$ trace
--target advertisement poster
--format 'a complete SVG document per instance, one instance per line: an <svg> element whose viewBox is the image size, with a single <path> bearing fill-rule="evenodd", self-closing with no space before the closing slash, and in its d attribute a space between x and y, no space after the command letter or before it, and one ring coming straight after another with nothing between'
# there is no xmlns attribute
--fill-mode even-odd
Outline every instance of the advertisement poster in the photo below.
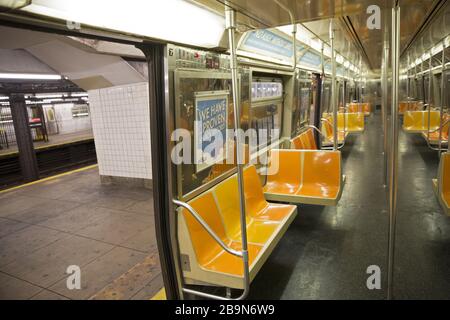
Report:
<svg viewBox="0 0 450 320"><path fill-rule="evenodd" d="M308 113L310 105L310 88L301 88L300 93L300 121L301 123L308 122Z"/></svg>
<svg viewBox="0 0 450 320"><path fill-rule="evenodd" d="M195 155L196 171L199 172L211 166L215 163L221 162L225 158L227 137L228 105L228 91L222 91L218 92L200 92L195 94L195 124L194 128L195 146Z"/></svg>

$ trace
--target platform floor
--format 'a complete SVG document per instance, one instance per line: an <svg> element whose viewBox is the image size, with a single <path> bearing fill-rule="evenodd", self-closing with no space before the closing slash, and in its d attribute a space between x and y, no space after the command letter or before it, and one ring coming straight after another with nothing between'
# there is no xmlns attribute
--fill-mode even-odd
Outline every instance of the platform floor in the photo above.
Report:
<svg viewBox="0 0 450 320"><path fill-rule="evenodd" d="M82 140L93 139L93 134L92 130L83 130L78 132L62 134L49 135L49 141L40 141L34 142L34 148L36 149L43 148L54 145L66 144L69 143ZM17 145L13 145L8 148L4 145L0 150L0 156L14 153L18 153L18 149Z"/></svg>
<svg viewBox="0 0 450 320"><path fill-rule="evenodd" d="M337 207L299 206L298 216L251 285L250 299L385 299L387 295L388 212L385 191L383 187L383 147L381 117L378 113L369 117L365 133L351 137L342 151L345 173L347 178L342 197ZM436 152L428 149L424 140L418 135L409 135L401 132L399 144L399 191L394 284L394 299L450 299L450 217L443 214L432 188L432 178L436 178L438 162ZM381 290L369 290L366 285L367 276L366 271L371 264L381 267Z"/></svg>
<svg viewBox="0 0 450 320"><path fill-rule="evenodd" d="M70 174L0 194L0 299L149 299L163 287L158 257L154 229L153 201L150 189L100 185L98 169L94 168ZM67 277L66 270L69 265L78 265L81 270L81 290L69 290L66 285Z"/></svg>

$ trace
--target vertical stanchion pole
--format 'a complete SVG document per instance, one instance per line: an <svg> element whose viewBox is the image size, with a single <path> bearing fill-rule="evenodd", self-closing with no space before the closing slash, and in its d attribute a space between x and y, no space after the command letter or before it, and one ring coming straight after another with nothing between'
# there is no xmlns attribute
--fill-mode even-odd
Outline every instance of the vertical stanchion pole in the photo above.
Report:
<svg viewBox="0 0 450 320"><path fill-rule="evenodd" d="M430 131L431 111L431 106L432 86L432 54L430 51L429 66L429 75L428 92L428 100L427 98L428 106L428 116L427 135L427 143L429 143L430 139Z"/></svg>
<svg viewBox="0 0 450 320"><path fill-rule="evenodd" d="M392 67L392 94L391 117L391 130L390 159L389 171L390 175L389 184L389 228L388 251L388 289L387 296L388 300L393 299L394 273L395 241L396 225L397 197L397 185L398 153L398 100L399 78L399 57L400 35L400 7L396 4L392 10Z"/></svg>
<svg viewBox="0 0 450 320"><path fill-rule="evenodd" d="M389 59L389 51L390 49L388 28L386 22L384 36L384 41L383 62L384 60L383 68L382 89L383 95L382 100L383 120L383 124L384 134L383 138L384 148L384 185L388 186L388 133L388 81ZM385 20L387 21L387 17Z"/></svg>
<svg viewBox="0 0 450 320"><path fill-rule="evenodd" d="M343 73L342 80L342 95L341 100L343 108L344 125L344 131L348 130L347 129L347 114L345 106L345 99L346 83L345 78Z"/></svg>
<svg viewBox="0 0 450 320"><path fill-rule="evenodd" d="M329 27L329 31L331 50L332 74L332 86L331 90L332 90L331 98L332 104L331 104L333 112L333 125L334 129L333 134L334 150L338 150L338 116L336 98L336 63L335 46L335 42L334 38L335 36L334 25L334 21L331 17Z"/></svg>
<svg viewBox="0 0 450 320"><path fill-rule="evenodd" d="M441 85L441 89L440 96L441 94L440 105L440 120L439 124L440 124L439 129L439 133L438 152L438 157L440 158L442 150L442 138L443 120L443 116L445 88L445 81L444 77L445 73L445 51L446 49L445 42L443 42L442 58L442 62Z"/></svg>
<svg viewBox="0 0 450 320"><path fill-rule="evenodd" d="M240 298L244 299L248 293L250 280L249 275L248 245L247 242L246 217L246 212L243 175L244 157L241 146L243 145L240 132L240 116L241 112L240 103L240 87L238 75L237 60L235 37L236 23L235 14L235 10L226 5L225 16L229 39L230 59L230 65L232 80L232 84L234 112L234 121L236 145L237 165L238 190L239 194L241 238L242 245L243 269L244 292Z"/></svg>
<svg viewBox="0 0 450 320"><path fill-rule="evenodd" d="M406 87L407 93L407 110L410 110L410 93L411 95L410 88L410 56L408 51L407 58L407 89Z"/></svg>

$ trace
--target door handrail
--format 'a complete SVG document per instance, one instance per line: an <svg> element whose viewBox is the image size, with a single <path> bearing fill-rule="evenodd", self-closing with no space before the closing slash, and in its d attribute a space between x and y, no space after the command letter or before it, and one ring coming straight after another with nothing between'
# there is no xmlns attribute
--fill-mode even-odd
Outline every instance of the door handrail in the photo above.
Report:
<svg viewBox="0 0 450 320"><path fill-rule="evenodd" d="M217 243L227 252L242 259L245 269L243 274L249 274L249 265L248 252L235 250L227 246L220 238L210 227L203 219L194 208L187 203L176 199L172 199L173 203L178 206L186 209L200 224ZM220 300L242 300L247 297L250 285L249 278L244 276L243 278L244 284L244 291L239 297L235 298L231 298L203 292L182 287L182 291L190 294L200 296L206 298Z"/></svg>

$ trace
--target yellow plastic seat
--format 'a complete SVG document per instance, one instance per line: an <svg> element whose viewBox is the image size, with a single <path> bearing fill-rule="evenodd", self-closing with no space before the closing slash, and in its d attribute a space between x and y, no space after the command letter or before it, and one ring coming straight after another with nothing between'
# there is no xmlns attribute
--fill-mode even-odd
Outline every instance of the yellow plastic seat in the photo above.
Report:
<svg viewBox="0 0 450 320"><path fill-rule="evenodd" d="M364 116L362 113L345 113L345 126L346 130L345 131L349 133L358 133L363 132L365 127ZM343 118L343 114L341 114L342 119Z"/></svg>
<svg viewBox="0 0 450 320"><path fill-rule="evenodd" d="M448 215L450 215L450 153L446 152L441 154L438 173L438 178L433 180L433 186L437 197L444 211Z"/></svg>
<svg viewBox="0 0 450 320"><path fill-rule="evenodd" d="M333 120L331 116L327 115L328 116L324 116L324 120L322 122L322 131L323 135L325 138L322 144L324 146L328 146L333 145L334 136L333 129ZM343 129L339 131L339 123L338 124L338 144L342 145L345 141L346 136L347 137L348 133L343 131ZM338 117L338 123L339 119Z"/></svg>
<svg viewBox="0 0 450 320"><path fill-rule="evenodd" d="M228 149L226 153L226 157L221 163L217 163L212 166L210 172L208 179L210 181L231 170L235 168L237 163L237 153L234 141L226 146ZM244 144L242 149L244 160L244 164L248 163L250 155L249 154L249 148L248 144ZM233 158L230 158L232 154Z"/></svg>
<svg viewBox="0 0 450 320"><path fill-rule="evenodd" d="M278 170L272 169L275 174L267 176L267 183L264 189L265 198L269 200L286 202L300 204L298 203L324 205L336 205L341 196L344 182L344 178L341 173L341 155L340 151L280 150L271 150L270 165L278 166Z"/></svg>
<svg viewBox="0 0 450 320"><path fill-rule="evenodd" d="M242 259L226 252L205 230L186 209L182 209L182 213L187 225L194 250L199 265L203 268L213 271L237 275L243 275ZM189 203L199 214L208 225L221 239L227 245L235 249L239 249L242 244L238 241L234 241L227 237L223 223L219 211L212 193L208 192L193 200ZM249 263L252 264L256 257L262 248L262 244L249 244Z"/></svg>
<svg viewBox="0 0 450 320"><path fill-rule="evenodd" d="M434 130L438 129L440 121L440 111L431 111L429 116L428 111L405 111L403 118L403 130L408 133L420 133L428 130L428 117L430 116L430 131L434 131Z"/></svg>
<svg viewBox="0 0 450 320"><path fill-rule="evenodd" d="M296 149L303 149L304 147L303 142L301 138L301 134L295 137L290 140L291 146L291 148Z"/></svg>
<svg viewBox="0 0 450 320"><path fill-rule="evenodd" d="M419 111L421 108L421 104L417 101L403 101L399 103L399 114L402 115L407 111Z"/></svg>
<svg viewBox="0 0 450 320"><path fill-rule="evenodd" d="M296 137L290 140L291 144L291 149L306 150L317 150L317 147L314 136L314 132L312 128L309 128L303 132Z"/></svg>
<svg viewBox="0 0 450 320"><path fill-rule="evenodd" d="M178 243L181 256L183 276L186 284L195 284L220 286L243 289L243 263L242 259L231 254L224 250L186 209L180 208L178 218ZM279 241L297 214L297 206L288 205L270 204L261 200L262 187L258 175L254 166L250 166L244 170L244 187L247 183L245 193L247 220L246 226L248 242L250 282L252 281ZM189 202L189 203L197 212L220 239L229 247L240 251L242 246L241 242L239 201L236 174Z"/></svg>
<svg viewBox="0 0 450 320"><path fill-rule="evenodd" d="M427 132L422 132L422 135L424 139L429 139L429 141L430 145L434 145L434 146L439 144L439 131L433 131L435 132L430 132L428 137L428 135ZM442 131L441 140L441 144L445 144L448 143L448 131Z"/></svg>
<svg viewBox="0 0 450 320"><path fill-rule="evenodd" d="M240 217L237 176L235 175L217 185L214 189L214 194L217 200L218 204L223 220L227 234L232 240L239 240L241 236ZM250 208L246 202L246 208L247 216L246 220L247 224L247 232L248 242L257 243L263 243L268 241L279 225L279 221L258 220L253 218L252 208Z"/></svg>
<svg viewBox="0 0 450 320"><path fill-rule="evenodd" d="M262 185L258 174L254 166L249 166L244 171L244 185L247 211L251 217L258 220L269 221L283 221L288 217L295 208L295 206L280 204L268 203L265 198Z"/></svg>
<svg viewBox="0 0 450 320"><path fill-rule="evenodd" d="M367 116L371 114L371 104L369 103L351 103L349 105L348 103L348 108L347 108L349 113L364 113L365 116Z"/></svg>
<svg viewBox="0 0 450 320"><path fill-rule="evenodd" d="M442 127L442 132L441 137L438 136L440 136L439 129L437 129L428 133L427 131L423 132L422 133L423 138L427 140L428 138L431 145L438 145L439 143L439 138L442 138L441 139L441 144L447 144L448 142L448 137L449 125L450 115L445 114L443 117L443 121L444 125Z"/></svg>
<svg viewBox="0 0 450 320"><path fill-rule="evenodd" d="M297 194L310 197L331 198L337 198L340 187L340 160L339 153L331 152L320 152L314 153L310 152L302 154L304 155L303 164L304 170L302 185Z"/></svg>
<svg viewBox="0 0 450 320"><path fill-rule="evenodd" d="M301 185L302 179L302 171L298 169L301 167L299 152L283 152L282 150L272 149L270 155L270 166L278 166L274 169L271 168L273 174L267 175L267 181L264 190L265 197L270 200L270 194L295 194Z"/></svg>

